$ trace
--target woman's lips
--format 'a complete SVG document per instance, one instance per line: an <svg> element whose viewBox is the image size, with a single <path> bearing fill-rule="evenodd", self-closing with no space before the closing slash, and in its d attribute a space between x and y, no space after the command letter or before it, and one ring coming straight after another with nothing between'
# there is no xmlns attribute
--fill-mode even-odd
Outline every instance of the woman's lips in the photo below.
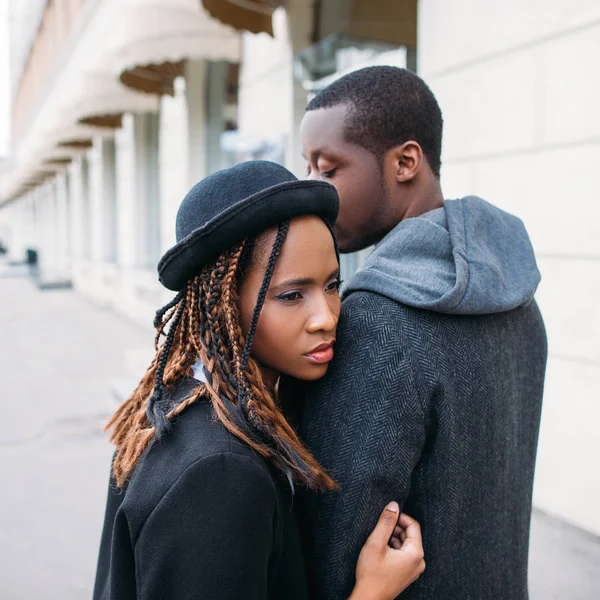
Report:
<svg viewBox="0 0 600 600"><path fill-rule="evenodd" d="M323 344L319 346L309 353L305 354L308 359L318 364L321 364L329 362L333 359L334 353L333 346L333 342L327 344Z"/></svg>

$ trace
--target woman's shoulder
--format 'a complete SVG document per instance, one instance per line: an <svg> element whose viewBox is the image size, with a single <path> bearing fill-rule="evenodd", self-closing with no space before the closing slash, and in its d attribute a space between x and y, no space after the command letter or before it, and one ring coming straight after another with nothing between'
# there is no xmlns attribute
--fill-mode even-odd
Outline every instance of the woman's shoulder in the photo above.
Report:
<svg viewBox="0 0 600 600"><path fill-rule="evenodd" d="M277 487L271 470L265 459L228 431L215 417L210 402L201 400L186 408L175 421L170 432L155 442L136 467L126 490L122 508L130 522L130 529L139 531L146 520L167 495L171 498L179 496L183 501L188 494L198 495L198 485L205 495L217 498L229 494L228 488L232 485L241 493L241 497L249 493L260 496L264 500L272 499L274 505L277 501ZM198 510L202 510L202 506L198 504Z"/></svg>

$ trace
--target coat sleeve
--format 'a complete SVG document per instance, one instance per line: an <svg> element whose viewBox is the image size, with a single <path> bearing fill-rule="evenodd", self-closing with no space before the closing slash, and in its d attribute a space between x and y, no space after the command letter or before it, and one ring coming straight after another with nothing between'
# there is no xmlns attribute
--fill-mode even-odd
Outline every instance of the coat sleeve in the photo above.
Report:
<svg viewBox="0 0 600 600"><path fill-rule="evenodd" d="M197 461L185 471L158 504L143 526L135 544L137 597L143 600L189 600L193 599L216 600L267 599L268 565L272 550L277 499L276 488L267 469L248 456L224 453Z"/></svg>
<svg viewBox="0 0 600 600"><path fill-rule="evenodd" d="M307 388L301 419L301 434L316 458L340 486L340 491L318 495L307 492L300 505L303 524L304 546L312 598L347 598L354 584L355 566L361 549L384 506L393 499L404 505L409 493L414 470L421 457L425 441L425 377L420 373L426 359L414 352L397 313L398 306L384 299L375 304L370 294L356 293L344 302L335 357L325 378Z"/></svg>

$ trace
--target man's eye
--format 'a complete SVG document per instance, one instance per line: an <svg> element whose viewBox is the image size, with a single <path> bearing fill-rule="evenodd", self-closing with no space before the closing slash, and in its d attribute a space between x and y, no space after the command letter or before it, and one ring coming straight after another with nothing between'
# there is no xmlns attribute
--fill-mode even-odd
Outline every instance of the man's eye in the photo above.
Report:
<svg viewBox="0 0 600 600"><path fill-rule="evenodd" d="M311 168L310 164L307 164L306 169L306 174L308 177L311 173Z"/></svg>
<svg viewBox="0 0 600 600"><path fill-rule="evenodd" d="M291 302L296 301L302 298L302 296L301 292L297 291L294 291L290 292L284 293L278 296L277 295L277 299L282 300L287 302Z"/></svg>
<svg viewBox="0 0 600 600"><path fill-rule="evenodd" d="M328 171L324 171L321 173L323 177L328 178L332 178L335 173L337 169L338 168L333 168Z"/></svg>

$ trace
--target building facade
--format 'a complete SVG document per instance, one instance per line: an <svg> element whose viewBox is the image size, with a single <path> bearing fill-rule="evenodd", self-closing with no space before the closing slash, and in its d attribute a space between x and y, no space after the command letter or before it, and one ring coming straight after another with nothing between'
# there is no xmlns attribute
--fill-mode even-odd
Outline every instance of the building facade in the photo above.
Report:
<svg viewBox="0 0 600 600"><path fill-rule="evenodd" d="M594 164L600 157L599 79L600 7L596 1L538 0L483 3L472 0L244 0L52 0L31 5L34 32L18 28L14 44L11 166L0 182L0 232L15 261L29 248L38 251L40 286L71 284L78 292L141 323L150 324L155 308L171 298L157 283L156 260L173 243L176 208L190 185L213 171L251 157L277 160L302 177L305 168L298 142L298 127L309 95L347 71L369 64L393 64L417 70L435 92L445 117L442 182L446 198L476 194L525 219L536 249L543 280L538 295L550 337L550 355L534 500L539 508L600 535L600 482L594 459L600 452L595 426L600 416L600 316L596 298L600 288L600 237ZM344 258L346 273L360 266L361 255ZM13 1L15 19L23 13L25 3Z"/></svg>
<svg viewBox="0 0 600 600"><path fill-rule="evenodd" d="M600 418L600 311L597 299L600 288L600 189L594 167L600 160L600 3L589 0L574 3L567 0L512 0L484 3L473 0L420 0L418 18L418 46L419 74L430 84L442 107L445 121L442 182L446 198L474 193L521 217L527 225L543 278L537 296L546 323L549 341L549 356L534 494L535 506L600 535L600 477L595 459L600 455L600 438L595 427Z"/></svg>

